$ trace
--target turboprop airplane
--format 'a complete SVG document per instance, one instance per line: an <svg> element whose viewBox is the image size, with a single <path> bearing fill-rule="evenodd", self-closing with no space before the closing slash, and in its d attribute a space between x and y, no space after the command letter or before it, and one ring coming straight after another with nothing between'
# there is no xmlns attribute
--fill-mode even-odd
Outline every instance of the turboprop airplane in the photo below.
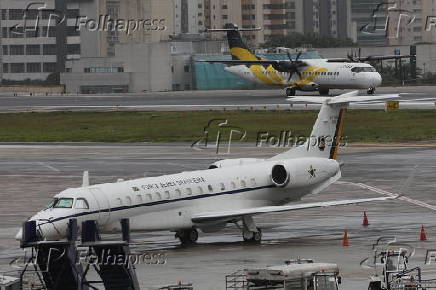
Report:
<svg viewBox="0 0 436 290"><path fill-rule="evenodd" d="M255 224L253 216L261 214L300 210L353 204L390 199L385 197L296 204L292 204L308 194L317 194L339 179L341 175L340 165L336 159L342 130L344 110L351 101L370 101L395 98L399 95L367 96L357 96L358 91L335 97L296 97L294 101L304 101L322 103L321 109L311 134L304 145L296 147L268 159L255 159L249 158L221 160L212 164L208 169L154 177L150 177L112 183L89 185L89 179L85 173L82 187L67 189L56 195L47 208L39 212L30 219L36 221L39 235L42 239L53 240L65 238L68 221L73 218L77 219L79 225L86 220L97 220L99 233L112 233L120 230L120 219L130 218L130 230L135 231L149 231L166 230L173 231L182 243L195 243L198 238L198 228L203 232L216 232L222 229L229 223L242 223L242 232L243 240L249 242L260 242L263 233ZM19 239L23 236L21 230L15 238Z"/></svg>
<svg viewBox="0 0 436 290"><path fill-rule="evenodd" d="M226 24L224 29L209 29L208 32L226 32L232 60L201 60L197 62L221 63L228 65L225 70L251 82L264 85L286 88L286 96L295 96L297 90L302 91L319 91L320 95L328 95L330 89L367 89L367 94L371 95L375 93L376 88L382 84L382 77L372 65L363 62L371 61L406 58L410 58L412 56L401 55L379 56L358 57L348 56L348 58L322 59L300 59L302 54L300 52L294 60L288 51L289 60L270 60L264 59L254 54L243 41L241 36L240 31L251 31L260 29L239 29L237 25L233 24Z"/></svg>

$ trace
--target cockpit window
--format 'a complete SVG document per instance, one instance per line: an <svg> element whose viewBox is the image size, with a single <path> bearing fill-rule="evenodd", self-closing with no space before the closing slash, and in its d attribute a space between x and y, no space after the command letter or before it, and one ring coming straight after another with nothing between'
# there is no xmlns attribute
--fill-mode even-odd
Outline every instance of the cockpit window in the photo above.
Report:
<svg viewBox="0 0 436 290"><path fill-rule="evenodd" d="M58 199L56 198L54 198L46 207L46 209L54 208L53 207L56 203Z"/></svg>
<svg viewBox="0 0 436 290"><path fill-rule="evenodd" d="M350 70L355 73L366 72L376 72L375 68L371 67L354 67Z"/></svg>
<svg viewBox="0 0 436 290"><path fill-rule="evenodd" d="M75 208L78 209L89 209L89 205L86 199L82 198L78 198L76 199Z"/></svg>
<svg viewBox="0 0 436 290"><path fill-rule="evenodd" d="M54 205L53 208L72 208L74 199L72 198L59 198Z"/></svg>

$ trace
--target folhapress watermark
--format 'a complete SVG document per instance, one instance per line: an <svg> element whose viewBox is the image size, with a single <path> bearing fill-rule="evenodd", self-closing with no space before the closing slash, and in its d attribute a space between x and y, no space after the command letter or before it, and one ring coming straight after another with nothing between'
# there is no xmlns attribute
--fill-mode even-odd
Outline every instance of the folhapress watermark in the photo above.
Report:
<svg viewBox="0 0 436 290"><path fill-rule="evenodd" d="M96 20L87 16L81 15L72 16L68 17L67 12L57 9L49 8L47 4L43 2L32 2L25 7L22 11L22 18L17 24L10 26L10 33L16 35L23 35L30 32L34 32L37 37L50 37L57 26L63 24L66 28L73 19L75 24L73 27L76 32L86 31L93 32L113 32L124 33L127 35L131 35L136 32L155 32L167 30L167 20L162 18L136 19L128 19L116 18L111 15L100 15Z"/></svg>

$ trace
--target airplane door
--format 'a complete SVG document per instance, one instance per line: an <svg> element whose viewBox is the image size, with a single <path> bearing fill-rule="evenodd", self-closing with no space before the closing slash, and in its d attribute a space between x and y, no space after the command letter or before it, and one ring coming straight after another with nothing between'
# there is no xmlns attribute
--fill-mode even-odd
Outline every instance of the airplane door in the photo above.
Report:
<svg viewBox="0 0 436 290"><path fill-rule="evenodd" d="M110 216L110 204L108 199L106 195L101 189L97 188L93 188L89 189L94 199L94 203L96 204L99 215L98 221L100 225L103 225L109 220Z"/></svg>

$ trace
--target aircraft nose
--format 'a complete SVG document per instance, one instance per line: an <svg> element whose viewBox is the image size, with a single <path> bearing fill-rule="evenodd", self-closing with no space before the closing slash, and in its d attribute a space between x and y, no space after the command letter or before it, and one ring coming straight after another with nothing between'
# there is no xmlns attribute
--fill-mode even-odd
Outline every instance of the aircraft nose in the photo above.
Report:
<svg viewBox="0 0 436 290"><path fill-rule="evenodd" d="M375 73L377 74L373 77L374 87L377 87L381 85L382 83L382 78L380 74L381 73Z"/></svg>

